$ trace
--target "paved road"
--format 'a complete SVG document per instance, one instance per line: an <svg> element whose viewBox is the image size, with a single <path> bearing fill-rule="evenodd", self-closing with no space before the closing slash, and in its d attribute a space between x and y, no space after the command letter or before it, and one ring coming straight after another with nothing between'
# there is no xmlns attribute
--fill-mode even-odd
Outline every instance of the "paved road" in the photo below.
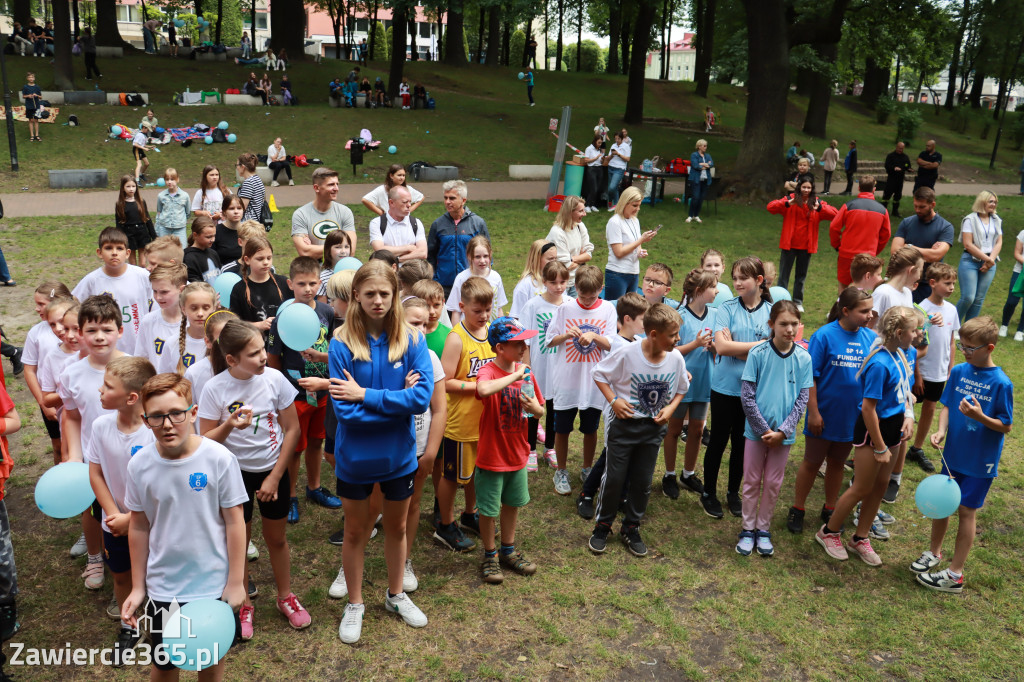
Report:
<svg viewBox="0 0 1024 682"><path fill-rule="evenodd" d="M7 217L112 215L118 194L115 190L95 192L0 193ZM542 202L546 197L548 181L509 181L505 182L468 182L470 201L501 200L535 200ZM938 195L962 195L972 196L983 189L990 189L1000 196L1018 195L1019 185L985 185L981 183L952 183L939 185L936 189ZM308 185L270 187L267 191L274 195L278 207L298 207L312 200L314 194ZM377 186L376 184L344 184L340 188L339 201L349 205L358 205L363 195ZM424 193L427 202L442 202L441 183L416 183L415 188ZM143 189L148 205L155 207L157 188ZM667 194L678 194L682 193L682 183L667 182ZM904 193L904 202L909 205L913 187L908 181ZM839 199L838 195L831 195L830 200ZM186 189L193 196L195 189Z"/></svg>

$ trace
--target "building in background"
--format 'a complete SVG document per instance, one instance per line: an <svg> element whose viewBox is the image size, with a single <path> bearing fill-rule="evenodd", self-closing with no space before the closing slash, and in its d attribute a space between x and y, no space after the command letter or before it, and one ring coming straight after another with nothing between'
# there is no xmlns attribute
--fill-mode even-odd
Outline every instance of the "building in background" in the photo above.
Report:
<svg viewBox="0 0 1024 682"><path fill-rule="evenodd" d="M694 81L696 53L692 43L695 34L687 32L681 39L672 41L669 46L668 67L669 65L668 80L675 81ZM645 76L648 79L660 79L662 70L662 50L647 53Z"/></svg>

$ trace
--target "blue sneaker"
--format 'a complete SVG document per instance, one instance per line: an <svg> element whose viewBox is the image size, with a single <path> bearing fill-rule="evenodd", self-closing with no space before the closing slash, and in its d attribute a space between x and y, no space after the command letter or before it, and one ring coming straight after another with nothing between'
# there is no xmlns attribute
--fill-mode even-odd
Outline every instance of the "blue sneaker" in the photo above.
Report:
<svg viewBox="0 0 1024 682"><path fill-rule="evenodd" d="M743 556L748 556L752 553L755 543L755 532L743 530L739 535L739 540L736 546L736 552Z"/></svg>
<svg viewBox="0 0 1024 682"><path fill-rule="evenodd" d="M771 541L771 536L769 531L764 531L758 530L755 535L756 541L756 548L759 555L766 557L774 555L774 547Z"/></svg>
<svg viewBox="0 0 1024 682"><path fill-rule="evenodd" d="M320 506L330 509L337 509L342 507L342 503L341 499L333 495L325 488L322 486L315 490L311 490L307 486L305 495L307 500L311 501Z"/></svg>
<svg viewBox="0 0 1024 682"><path fill-rule="evenodd" d="M289 508L287 518L287 523L292 524L298 523L300 518L298 506L298 497L290 497Z"/></svg>
<svg viewBox="0 0 1024 682"><path fill-rule="evenodd" d="M896 521L895 517L888 513L884 511L880 510L877 515L877 520L885 525L890 525L895 523Z"/></svg>

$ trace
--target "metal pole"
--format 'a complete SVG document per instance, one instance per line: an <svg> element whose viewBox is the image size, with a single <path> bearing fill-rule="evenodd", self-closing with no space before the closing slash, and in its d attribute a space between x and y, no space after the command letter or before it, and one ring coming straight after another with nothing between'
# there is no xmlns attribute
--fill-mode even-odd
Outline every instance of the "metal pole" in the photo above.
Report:
<svg viewBox="0 0 1024 682"><path fill-rule="evenodd" d="M571 115L571 106L564 106L562 112L557 143L547 195L547 200L549 200L558 193L558 186L565 154L565 149L568 139Z"/></svg>
<svg viewBox="0 0 1024 682"><path fill-rule="evenodd" d="M10 151L11 165L11 170L17 172L19 169L16 140L12 107L11 94L9 89L4 51L0 48L0 75L2 75L3 99L5 110L6 125Z"/></svg>

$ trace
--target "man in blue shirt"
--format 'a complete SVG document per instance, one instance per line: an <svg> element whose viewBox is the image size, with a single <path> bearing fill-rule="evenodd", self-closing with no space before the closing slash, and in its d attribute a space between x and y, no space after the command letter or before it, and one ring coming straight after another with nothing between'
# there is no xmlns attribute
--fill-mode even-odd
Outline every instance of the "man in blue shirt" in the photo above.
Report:
<svg viewBox="0 0 1024 682"><path fill-rule="evenodd" d="M906 245L914 246L920 251L926 263L941 262L953 243L955 234L954 226L935 212L935 192L929 187L919 187L914 192L913 199L915 215L903 219L897 228L891 246L891 252L895 252ZM926 278L922 277L917 289L913 291L913 301L918 303L931 295L931 289Z"/></svg>

